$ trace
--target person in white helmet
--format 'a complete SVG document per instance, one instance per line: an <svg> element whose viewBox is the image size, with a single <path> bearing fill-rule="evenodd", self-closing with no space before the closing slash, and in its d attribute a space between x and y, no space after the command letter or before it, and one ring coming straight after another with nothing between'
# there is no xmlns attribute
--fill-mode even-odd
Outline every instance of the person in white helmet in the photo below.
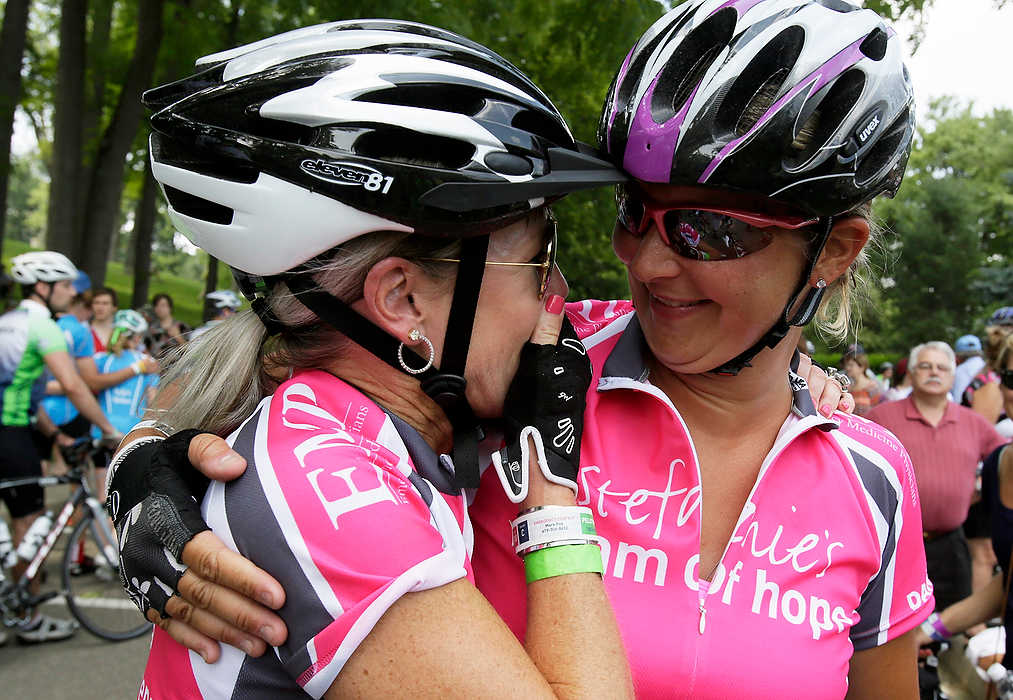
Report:
<svg viewBox="0 0 1013 700"><path fill-rule="evenodd" d="M62 385L65 393L73 404L112 441L122 437L104 415L88 386L78 373L70 355L62 332L52 318L53 312L66 311L75 293L73 282L79 271L63 254L50 251L24 253L11 260L11 278L22 287L22 300L18 307L0 317L0 455L0 477L10 478L42 475L40 457L31 436L31 429L42 393L38 381L46 368ZM11 514L14 544L19 543L43 509L43 494L41 486L27 486L0 492ZM76 624L71 621L52 618L35 611L31 620L17 631L19 640L30 643L65 639L75 632ZM19 576L29 562L19 561L14 568L14 575Z"/></svg>
<svg viewBox="0 0 1013 700"><path fill-rule="evenodd" d="M206 299L213 311L213 317L203 325L193 330L189 335L189 340L194 340L208 331L217 326L236 313L241 306L241 301L236 293L231 290L223 289L211 292L206 295Z"/></svg>

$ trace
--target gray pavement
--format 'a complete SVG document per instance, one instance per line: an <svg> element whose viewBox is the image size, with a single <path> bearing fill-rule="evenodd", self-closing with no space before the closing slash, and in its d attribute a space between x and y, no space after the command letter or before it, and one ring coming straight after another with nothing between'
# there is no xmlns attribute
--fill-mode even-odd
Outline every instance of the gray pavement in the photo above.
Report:
<svg viewBox="0 0 1013 700"><path fill-rule="evenodd" d="M110 642L97 638L82 628L69 640L33 645L19 645L12 630L7 631L8 642L0 648L0 698L17 698L21 700L77 698L86 699L136 699L150 644L150 634L125 642ZM58 586L65 537L61 537L54 550L46 559L47 582L42 585L42 591L55 590ZM57 511L68 496L69 488L64 485L46 489L47 507ZM44 614L61 618L71 618L70 612L61 598L42 605Z"/></svg>

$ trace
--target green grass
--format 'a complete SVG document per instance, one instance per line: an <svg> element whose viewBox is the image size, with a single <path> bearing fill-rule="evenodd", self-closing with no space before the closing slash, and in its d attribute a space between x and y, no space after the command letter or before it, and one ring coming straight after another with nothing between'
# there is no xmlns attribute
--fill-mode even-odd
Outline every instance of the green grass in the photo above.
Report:
<svg viewBox="0 0 1013 700"><path fill-rule="evenodd" d="M149 300L155 293L168 293L174 301L174 317L192 326L200 325L203 307L204 278L190 279L170 274L152 271L149 287ZM124 270L124 266L117 262L110 262L107 267L105 285L115 290L122 305L129 304L133 289L133 276ZM37 249L24 242L8 239L4 240L3 262L5 269L9 269L8 260L22 253ZM219 264L219 288L233 288L233 281L227 266Z"/></svg>

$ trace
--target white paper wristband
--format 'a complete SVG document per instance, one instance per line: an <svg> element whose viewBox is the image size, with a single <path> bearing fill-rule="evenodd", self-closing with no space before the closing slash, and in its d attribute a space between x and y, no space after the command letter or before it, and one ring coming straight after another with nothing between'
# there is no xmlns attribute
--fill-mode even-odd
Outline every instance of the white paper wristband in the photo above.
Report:
<svg viewBox="0 0 1013 700"><path fill-rule="evenodd" d="M530 509L519 515L511 524L513 545L517 554L522 555L549 546L557 546L567 544L576 544L597 543L597 536L591 508L576 506L543 506Z"/></svg>

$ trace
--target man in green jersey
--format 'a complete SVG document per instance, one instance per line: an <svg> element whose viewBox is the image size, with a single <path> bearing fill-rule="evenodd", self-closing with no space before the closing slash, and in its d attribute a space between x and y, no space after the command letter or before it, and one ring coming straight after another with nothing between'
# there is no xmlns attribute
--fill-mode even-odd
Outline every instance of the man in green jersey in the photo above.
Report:
<svg viewBox="0 0 1013 700"><path fill-rule="evenodd" d="M65 394L83 415L102 430L106 437L115 438L117 433L104 415L95 398L77 371L68 351L63 334L52 318L53 312L66 310L75 293L72 282L78 271L64 255L54 252L44 251L24 254L11 259L11 278L22 288L22 300L16 308L0 316L0 466L0 478L15 478L41 475L41 462L31 435L31 426L42 391L35 386L46 368L63 386ZM43 511L43 494L41 486L34 485L2 490L0 495L11 513L14 545L19 544L32 524ZM18 631L19 640L26 642L50 641L70 637L77 627L72 621L49 618L36 611L31 621ZM12 572L19 577L29 562L19 559Z"/></svg>

